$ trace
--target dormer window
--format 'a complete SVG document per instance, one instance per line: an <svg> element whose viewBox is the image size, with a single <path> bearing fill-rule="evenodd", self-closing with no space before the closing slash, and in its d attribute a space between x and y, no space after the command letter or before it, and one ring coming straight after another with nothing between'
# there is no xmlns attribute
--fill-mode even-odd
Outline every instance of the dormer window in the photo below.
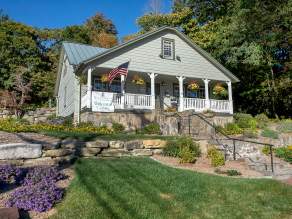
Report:
<svg viewBox="0 0 292 219"><path fill-rule="evenodd" d="M162 38L162 58L169 59L173 59L173 61L175 56L174 52L175 54L174 47L174 40L172 39Z"/></svg>

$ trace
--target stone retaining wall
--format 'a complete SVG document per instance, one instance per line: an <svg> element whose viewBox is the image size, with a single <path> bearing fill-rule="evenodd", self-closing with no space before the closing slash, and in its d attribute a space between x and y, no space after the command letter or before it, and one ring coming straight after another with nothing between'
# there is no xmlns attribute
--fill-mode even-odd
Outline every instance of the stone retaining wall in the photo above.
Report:
<svg viewBox="0 0 292 219"><path fill-rule="evenodd" d="M56 109L54 108L38 108L37 110L25 112L24 116L22 118L27 120L31 123L46 122L47 122L48 118L49 117L56 114ZM3 119L11 117L15 117L16 116L9 111L5 109L0 109L0 119Z"/></svg>
<svg viewBox="0 0 292 219"><path fill-rule="evenodd" d="M11 163L11 164L28 166L37 165L49 165L69 163L73 161L78 157L110 157L133 156L151 156L154 154L161 154L163 148L166 144L166 141L157 139L151 140L142 140L120 141L108 141L100 140L85 142L78 141L69 139L65 139L53 147L47 148L37 144L26 144L24 143L0 145L0 151L1 155L0 160L0 164L6 164Z"/></svg>
<svg viewBox="0 0 292 219"><path fill-rule="evenodd" d="M132 131L143 128L146 125L153 122L157 123L160 125L163 135L179 135L179 125L183 134L187 134L188 130L189 122L191 126L191 134L195 135L198 137L208 136L213 134L212 131L213 129L207 124L199 118L195 116L191 117L190 121L188 120L188 116L191 112L187 112L180 113L183 119L180 118L172 113L167 114L163 114L159 111L125 111L121 112L108 113L96 112L85 112L81 113L81 121L84 122L92 121L96 126L104 125L111 126L112 123L119 123L124 125L127 131ZM218 113L206 118L208 120L213 124L222 126L233 121L232 115L223 115Z"/></svg>

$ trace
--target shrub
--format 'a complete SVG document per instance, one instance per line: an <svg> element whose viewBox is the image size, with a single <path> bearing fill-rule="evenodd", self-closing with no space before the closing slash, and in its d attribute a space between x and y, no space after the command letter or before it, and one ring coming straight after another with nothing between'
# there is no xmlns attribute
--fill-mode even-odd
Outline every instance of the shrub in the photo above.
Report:
<svg viewBox="0 0 292 219"><path fill-rule="evenodd" d="M48 210L52 208L54 204L62 198L63 194L63 190L57 187L54 182L43 180L42 181L38 183L33 185L25 186L19 188L12 192L6 204L7 207L16 207L20 209L27 210L33 210L39 212L43 212Z"/></svg>
<svg viewBox="0 0 292 219"><path fill-rule="evenodd" d="M168 141L166 145L163 150L163 155L168 156L174 157L178 157L179 155L180 148L178 142L176 141Z"/></svg>
<svg viewBox="0 0 292 219"><path fill-rule="evenodd" d="M276 148L275 151L275 155L280 158L281 158L290 163L292 163L292 150L290 148L286 147L278 147L280 148Z"/></svg>
<svg viewBox="0 0 292 219"><path fill-rule="evenodd" d="M226 173L228 176L237 176L242 175L241 172L238 171L233 169L229 169L231 170L227 170Z"/></svg>
<svg viewBox="0 0 292 219"><path fill-rule="evenodd" d="M224 130L226 134L231 135L240 134L244 131L235 123L228 123L224 126Z"/></svg>
<svg viewBox="0 0 292 219"><path fill-rule="evenodd" d="M183 138L179 140L179 147L180 149L178 154L180 158L180 162L185 163L191 163L195 162L197 157L199 157L201 153L199 145L195 143L194 142L191 138Z"/></svg>
<svg viewBox="0 0 292 219"><path fill-rule="evenodd" d="M257 138L258 136L257 130L253 129L245 129L243 132L243 136L247 137L248 138Z"/></svg>
<svg viewBox="0 0 292 219"><path fill-rule="evenodd" d="M169 141L166 146L163 150L163 154L167 156L178 157L180 158L180 162L185 163L191 163L195 162L197 157L199 157L201 153L199 145L194 142L193 141L191 138L180 138L180 139L172 141Z"/></svg>
<svg viewBox="0 0 292 219"><path fill-rule="evenodd" d="M218 174L225 174L229 176L235 176L242 175L239 171L232 169L224 171L223 171L218 168L216 168L214 172Z"/></svg>
<svg viewBox="0 0 292 219"><path fill-rule="evenodd" d="M147 125L142 129L142 131L141 132L145 134L161 134L161 132L159 124L155 123L151 123Z"/></svg>
<svg viewBox="0 0 292 219"><path fill-rule="evenodd" d="M211 158L211 165L215 167L219 166L223 166L225 164L224 155L220 152L214 147L210 147L207 152L207 156L210 160Z"/></svg>
<svg viewBox="0 0 292 219"><path fill-rule="evenodd" d="M273 130L268 129L264 129L261 133L262 136L265 137L276 139L278 139L278 132L277 132Z"/></svg>
<svg viewBox="0 0 292 219"><path fill-rule="evenodd" d="M287 133L292 132L292 120L290 119L286 120L281 121L277 128L278 131L282 133Z"/></svg>
<svg viewBox="0 0 292 219"><path fill-rule="evenodd" d="M252 115L248 114L240 113L238 113L234 115L235 121L235 122L239 127L244 129L247 128L255 129L257 127L257 123L256 119L253 118Z"/></svg>
<svg viewBox="0 0 292 219"><path fill-rule="evenodd" d="M42 181L49 181L54 183L62 179L64 179L65 176L55 167L49 166L40 166L38 167L34 167L29 169L24 180L23 185L27 186L28 185L33 185L38 183Z"/></svg>
<svg viewBox="0 0 292 219"><path fill-rule="evenodd" d="M115 133L120 133L124 131L125 129L125 128L122 124L118 123L112 123L112 128Z"/></svg>
<svg viewBox="0 0 292 219"><path fill-rule="evenodd" d="M261 114L259 114L255 116L255 118L257 122L257 127L262 129L263 128L267 127L269 120L269 118L263 113Z"/></svg>
<svg viewBox="0 0 292 219"><path fill-rule="evenodd" d="M270 156L270 146L264 146L262 149L262 153L268 156L269 154ZM272 150L274 151L274 147Z"/></svg>

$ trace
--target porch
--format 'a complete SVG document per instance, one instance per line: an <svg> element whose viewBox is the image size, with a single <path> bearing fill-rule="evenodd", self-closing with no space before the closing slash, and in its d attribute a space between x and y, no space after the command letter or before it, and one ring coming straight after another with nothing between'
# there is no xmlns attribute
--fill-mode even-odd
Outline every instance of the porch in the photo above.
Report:
<svg viewBox="0 0 292 219"><path fill-rule="evenodd" d="M192 78L181 76L174 76L151 73L141 73L129 71L127 78L122 76L114 80L111 86L101 80L104 74L102 72L109 72L111 69L106 69L96 68L93 73L92 69L88 69L87 74L87 85L83 85L81 88L81 109L86 109L98 112L114 112L117 110L154 110L158 109L182 112L188 110L194 110L197 112L201 112L206 110L210 110L216 112L233 114L232 88L231 81L217 81L208 79ZM219 83L225 84L228 94L224 98L216 99L216 96L211 92L214 86ZM194 91L189 90L187 85L194 79L199 85L199 88ZM135 77L140 79L144 82L140 84L133 84L133 78Z"/></svg>

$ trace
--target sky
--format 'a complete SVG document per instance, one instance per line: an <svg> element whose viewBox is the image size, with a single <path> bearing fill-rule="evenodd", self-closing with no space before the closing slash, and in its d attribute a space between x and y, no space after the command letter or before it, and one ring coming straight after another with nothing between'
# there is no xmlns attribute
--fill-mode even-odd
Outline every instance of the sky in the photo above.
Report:
<svg viewBox="0 0 292 219"><path fill-rule="evenodd" d="M107 18L111 19L117 28L119 38L120 38L126 35L134 33L138 31L138 27L136 24L136 19L147 12L147 6L150 0L0 0L0 8L11 18L16 21L40 28L61 28L65 26L82 24L86 19L92 16L97 12L103 13ZM172 0L162 0L162 12L166 13L171 10L171 4Z"/></svg>

